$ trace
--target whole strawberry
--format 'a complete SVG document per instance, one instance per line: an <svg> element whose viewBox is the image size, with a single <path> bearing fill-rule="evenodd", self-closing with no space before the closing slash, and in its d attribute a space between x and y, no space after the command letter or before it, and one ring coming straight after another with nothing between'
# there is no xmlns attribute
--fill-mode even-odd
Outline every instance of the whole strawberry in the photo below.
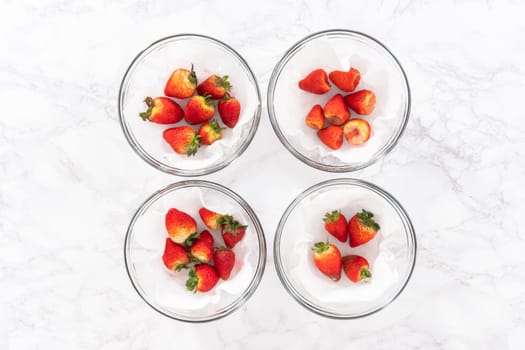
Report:
<svg viewBox="0 0 525 350"><path fill-rule="evenodd" d="M221 220L221 234L225 243L228 248L233 248L238 242L242 240L245 234L245 231L247 227L246 225L242 225L230 215L224 215Z"/></svg>
<svg viewBox="0 0 525 350"><path fill-rule="evenodd" d="M191 156L195 155L200 145L199 141L199 137L196 133L194 129L188 126L182 126L173 128L166 129L163 133L163 137L176 153Z"/></svg>
<svg viewBox="0 0 525 350"><path fill-rule="evenodd" d="M299 88L305 91L310 92L316 94L324 94L330 90L331 86L328 80L328 77L325 70L321 69L316 69L308 74L305 78L298 82Z"/></svg>
<svg viewBox="0 0 525 350"><path fill-rule="evenodd" d="M168 269L178 271L182 269L187 267L187 265L190 261L189 257L186 251L185 247L180 244L173 242L170 238L166 238L165 247L164 252L162 258L164 264Z"/></svg>
<svg viewBox="0 0 525 350"><path fill-rule="evenodd" d="M356 255L349 255L342 258L343 268L344 273L350 280L354 282L358 282L362 280L365 280L371 277L371 273L369 270L369 263L364 257Z"/></svg>
<svg viewBox="0 0 525 350"><path fill-rule="evenodd" d="M144 101L148 107L147 111L139 114L144 121L148 120L155 123L162 124L173 124L177 123L182 120L184 116L184 112L180 106L175 102L168 98L164 97L157 97L155 98L147 97Z"/></svg>
<svg viewBox="0 0 525 350"><path fill-rule="evenodd" d="M347 105L358 114L363 115L368 115L372 113L375 107L376 101L376 96L372 91L368 90L361 90L354 93L348 95L344 97L344 99Z"/></svg>
<svg viewBox="0 0 525 350"><path fill-rule="evenodd" d="M330 72L329 77L332 82L341 90L347 92L351 92L356 88L359 83L361 78L360 73L357 69L351 68L348 72L342 71L334 71Z"/></svg>
<svg viewBox="0 0 525 350"><path fill-rule="evenodd" d="M215 251L214 256L214 264L220 278L224 280L228 280L235 263L235 253L231 249L224 247L220 247Z"/></svg>
<svg viewBox="0 0 525 350"><path fill-rule="evenodd" d="M186 287L189 291L196 292L206 292L210 290L218 283L219 277L215 269L211 266L207 264L196 264L189 272L189 277L186 283Z"/></svg>
<svg viewBox="0 0 525 350"><path fill-rule="evenodd" d="M190 236L189 240L190 241L186 240L186 245L190 246L189 251L190 255L198 261L201 262L206 263L211 261L213 257L213 246L214 240L212 235L208 231L204 230L196 237Z"/></svg>
<svg viewBox="0 0 525 350"><path fill-rule="evenodd" d="M326 119L330 124L339 126L344 124L350 117L350 113L343 97L341 94L336 94L327 102L324 108L324 115Z"/></svg>
<svg viewBox="0 0 525 350"><path fill-rule="evenodd" d="M211 145L216 141L222 139L222 130L224 129L219 126L216 120L212 119L212 120L201 125L198 131L200 143L206 145Z"/></svg>
<svg viewBox="0 0 525 350"><path fill-rule="evenodd" d="M380 226L373 220L374 214L364 209L363 208L361 212L356 214L350 219L348 227L349 233L349 242L351 247L356 247L366 243L374 238L379 230L380 230Z"/></svg>
<svg viewBox="0 0 525 350"><path fill-rule="evenodd" d="M313 259L315 264L321 273L327 276L334 281L339 281L341 276L342 258L339 249L334 245L327 242L316 242L312 248L313 252Z"/></svg>
<svg viewBox="0 0 525 350"><path fill-rule="evenodd" d="M218 106L219 113L222 121L226 126L230 128L234 128L238 122L240 114L240 107L241 109L240 103L236 98L227 94L224 98L219 101Z"/></svg>
<svg viewBox="0 0 525 350"><path fill-rule="evenodd" d="M207 209L203 207L199 209L199 214L203 222L206 226L208 228L211 230L215 230L219 228L222 222L221 220L222 220L223 215Z"/></svg>
<svg viewBox="0 0 525 350"><path fill-rule="evenodd" d="M165 217L165 225L169 236L172 241L180 244L184 243L189 236L197 231L197 225L195 221L191 216L184 212L178 210L174 208L170 208Z"/></svg>
<svg viewBox="0 0 525 350"><path fill-rule="evenodd" d="M192 124L198 124L206 122L211 119L212 119L215 113L215 109L213 104L209 95L202 96L193 96L188 102L185 108L184 113L184 117L187 123Z"/></svg>
<svg viewBox="0 0 525 350"><path fill-rule="evenodd" d="M228 80L228 76L221 77L217 75L213 75L209 77L197 87L197 91L199 95L203 95L207 94L211 96L211 98L216 99L220 99L224 97L228 93L231 91L231 85Z"/></svg>
<svg viewBox="0 0 525 350"><path fill-rule="evenodd" d="M187 98L191 96L195 93L197 86L197 79L192 65L190 70L182 68L177 69L172 73L165 86L164 93L166 96L178 98L182 99Z"/></svg>
<svg viewBox="0 0 525 350"><path fill-rule="evenodd" d="M329 213L326 213L324 218L323 218L325 230L341 242L346 242L348 234L346 218L344 216L341 212L336 210Z"/></svg>
<svg viewBox="0 0 525 350"><path fill-rule="evenodd" d="M312 108L307 115L306 119L305 120L305 124L309 127L315 130L319 130L323 128L325 121L324 113L322 108L321 105L317 104L312 107Z"/></svg>
<svg viewBox="0 0 525 350"><path fill-rule="evenodd" d="M343 129L338 126L331 125L320 130L319 130L317 134L319 138L325 145L331 149L335 150L339 149L342 145L343 141Z"/></svg>

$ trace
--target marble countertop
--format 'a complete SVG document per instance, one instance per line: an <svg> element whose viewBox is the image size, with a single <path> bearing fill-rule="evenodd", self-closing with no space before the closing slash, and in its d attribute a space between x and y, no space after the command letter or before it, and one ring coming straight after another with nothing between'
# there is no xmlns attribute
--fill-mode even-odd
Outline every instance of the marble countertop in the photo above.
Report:
<svg viewBox="0 0 525 350"><path fill-rule="evenodd" d="M2 112L0 119L0 349L163 349L172 348L283 349L525 349L525 234L519 223L525 210L525 121L520 102L525 96L525 21L525 4L514 1L368 1L360 5L341 1L261 1L249 4L238 0L223 3L208 1L5 1L0 12L0 34L4 48L0 56L0 73ZM273 132L264 106L259 130L247 151L224 170L201 178L226 185L244 197L256 211L264 227L269 248L281 214L295 196L316 182L339 177L354 177L371 181L392 193L406 208L415 226L419 243L417 266L407 288L393 304L372 316L352 321L329 320L308 312L284 291L274 269L271 248L264 277L254 296L236 312L218 322L190 324L170 320L148 307L134 291L124 270L123 239L130 217L145 198L160 187L184 179L156 171L131 151L118 124L117 99L119 83L131 59L152 41L171 34L192 32L213 36L233 46L251 64L264 97L272 69L287 48L307 34L329 28L348 28L368 33L386 44L403 64L412 88L412 113L406 132L392 153L367 169L349 174L330 174L307 167L284 149Z"/></svg>

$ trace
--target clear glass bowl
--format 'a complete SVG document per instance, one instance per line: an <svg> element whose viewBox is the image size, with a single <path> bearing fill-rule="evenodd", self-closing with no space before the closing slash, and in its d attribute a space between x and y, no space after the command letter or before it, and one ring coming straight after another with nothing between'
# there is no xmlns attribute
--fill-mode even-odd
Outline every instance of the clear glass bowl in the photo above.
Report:
<svg viewBox="0 0 525 350"><path fill-rule="evenodd" d="M321 170L333 172L348 172L367 167L389 152L396 144L403 132L408 121L410 109L410 91L408 81L404 71L396 57L380 42L366 34L347 30L328 30L310 35L292 46L274 68L268 87L267 104L271 123L276 134L285 147L296 157L308 165ZM333 70L348 70L350 66L360 69L362 75L360 84L355 91L365 88L374 91L377 97L376 108L371 115L362 117L371 123L372 131L369 141L361 146L352 146L346 143L337 151L330 150L320 142L315 132L308 128L304 122L305 117L312 106L318 103L323 106L335 93L348 94L340 91L333 84L331 91L323 95L315 95L304 92L297 87L298 81L316 68L324 68L328 73ZM358 116L352 110L352 117Z"/></svg>
<svg viewBox="0 0 525 350"><path fill-rule="evenodd" d="M218 319L229 314L241 306L256 290L263 274L266 258L266 244L262 227L256 215L247 202L234 192L213 182L193 180L175 183L156 192L142 204L132 218L126 234L124 249L125 266L132 285L143 300L156 311L170 318L190 322L203 322ZM188 277L188 271L173 272L166 270L161 260L167 235L164 222L167 209L174 207L189 214L197 221L199 232L206 229L199 217L198 210L202 205L210 209L231 214L242 223L248 225L244 239L233 248L236 255L236 263L229 280L220 282L208 293L191 293L185 289L185 282ZM219 232L211 231L215 239L215 246L224 245Z"/></svg>
<svg viewBox="0 0 525 350"><path fill-rule="evenodd" d="M416 252L416 236L410 220L402 206L387 192L371 183L354 179L335 179L316 184L302 193L291 203L282 216L275 235L274 248L275 267L282 283L291 296L309 310L323 316L339 319L348 319L366 316L378 311L390 304L403 290L410 278L415 264ZM333 282L318 271L313 262L311 248L314 242L327 240L338 246L342 255L355 254L364 256L370 262L372 275L370 281L357 284L350 282L343 273L339 282ZM372 211L381 229L373 240L359 247L350 248L348 242L342 243L326 233L322 219L325 213L334 210L341 210L348 220L361 209Z"/></svg>
<svg viewBox="0 0 525 350"><path fill-rule="evenodd" d="M158 40L137 55L131 63L124 76L120 86L118 107L121 126L130 145L139 156L155 168L171 174L185 176L197 176L211 173L223 168L242 154L251 141L258 127L261 110L261 100L259 88L255 76L246 62L234 49L218 40L210 37L194 34L180 34ZM196 155L191 157L176 154L162 138L162 131L172 126L145 122L139 117L139 113L145 111L144 97L162 96L165 84L172 71L178 68L189 68L193 63L199 82L211 74L228 75L233 86L232 93L241 102L241 113L237 127L223 131L223 139L210 146L200 148ZM184 108L186 102L182 100L175 100ZM186 125L183 121L173 126Z"/></svg>

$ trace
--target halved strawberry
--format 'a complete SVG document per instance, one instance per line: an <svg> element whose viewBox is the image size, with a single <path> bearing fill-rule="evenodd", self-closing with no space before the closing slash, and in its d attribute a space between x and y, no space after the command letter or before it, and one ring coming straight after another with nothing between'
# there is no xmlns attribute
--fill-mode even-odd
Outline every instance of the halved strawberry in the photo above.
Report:
<svg viewBox="0 0 525 350"><path fill-rule="evenodd" d="M330 72L329 77L332 82L341 90L347 92L351 92L356 88L359 83L361 78L360 73L357 69L351 68L348 72L342 71L338 71L338 70Z"/></svg>
<svg viewBox="0 0 525 350"><path fill-rule="evenodd" d="M181 127L170 128L163 131L163 137L176 153L191 156L195 155L200 145L199 141L199 137L196 133L194 129L188 126L179 126Z"/></svg>
<svg viewBox="0 0 525 350"><path fill-rule="evenodd" d="M187 238L193 233L197 232L197 224L191 216L184 212L178 210L174 208L170 208L165 217L165 224L168 234L172 241L176 243L184 243Z"/></svg>
<svg viewBox="0 0 525 350"><path fill-rule="evenodd" d="M184 99L190 97L195 93L197 86L197 79L192 65L190 70L182 68L177 69L172 73L165 86L164 93L167 96Z"/></svg>
<svg viewBox="0 0 525 350"><path fill-rule="evenodd" d="M376 96L372 91L368 90L361 90L354 93L348 95L344 98L347 105L358 114L363 115L368 115L372 113L375 107L376 100Z"/></svg>
<svg viewBox="0 0 525 350"><path fill-rule="evenodd" d="M185 108L184 113L184 117L187 123L192 124L199 124L207 121L213 118L215 112L215 108L213 103L209 95L205 95L203 96L193 96L188 102Z"/></svg>
<svg viewBox="0 0 525 350"><path fill-rule="evenodd" d="M371 130L369 123L362 119L356 118L350 120L344 124L343 128L343 132L346 139L350 144L355 145L360 145L366 142L370 138L370 134Z"/></svg>
<svg viewBox="0 0 525 350"><path fill-rule="evenodd" d="M315 130L319 130L323 128L325 120L324 113L322 108L321 105L317 104L312 107L312 108L309 112L306 118L305 122L307 126Z"/></svg>
<svg viewBox="0 0 525 350"><path fill-rule="evenodd" d="M356 255L349 255L342 258L343 270L348 278L353 282L358 282L361 280L366 280L372 276L372 275L369 269L369 263L364 257Z"/></svg>
<svg viewBox="0 0 525 350"><path fill-rule="evenodd" d="M199 95L203 95L207 94L211 96L211 98L215 99L219 99L223 98L226 94L230 92L231 88L231 84L228 80L228 76L221 77L217 75L212 75L209 77L197 87L197 91Z"/></svg>
<svg viewBox="0 0 525 350"><path fill-rule="evenodd" d="M186 283L186 287L189 291L196 292L206 292L210 290L218 283L219 277L215 269L211 266L207 264L196 264L189 272L189 277Z"/></svg>
<svg viewBox="0 0 525 350"><path fill-rule="evenodd" d="M147 97L144 101L148 107L147 111L139 114L144 121L148 120L155 123L162 124L173 124L177 123L184 118L184 112L182 108L175 102L168 98L164 97L157 97L155 98Z"/></svg>
<svg viewBox="0 0 525 350"><path fill-rule="evenodd" d="M350 113L341 94L336 94L327 102L324 108L324 115L326 119L330 124L335 125L343 125L350 117Z"/></svg>
<svg viewBox="0 0 525 350"><path fill-rule="evenodd" d="M335 281L340 280L341 274L342 260L340 252L338 248L334 245L327 242L316 242L312 248L313 252L313 259L315 264L320 271L331 279Z"/></svg>
<svg viewBox="0 0 525 350"><path fill-rule="evenodd" d="M343 131L341 127L332 125L322 129L318 131L318 136L323 143L331 149L336 150L340 148L343 142Z"/></svg>
<svg viewBox="0 0 525 350"><path fill-rule="evenodd" d="M164 264L168 269L178 271L186 267L190 260L185 247L180 244L173 242L170 238L166 238L164 252L162 258Z"/></svg>
<svg viewBox="0 0 525 350"><path fill-rule="evenodd" d="M363 208L361 212L356 214L350 219L348 227L349 235L349 243L351 247L356 247L366 243L374 238L380 229L380 227L373 218L374 214L364 209Z"/></svg>
<svg viewBox="0 0 525 350"><path fill-rule="evenodd" d="M328 81L328 77L324 69L316 69L308 74L305 78L298 82L299 88L305 91L310 92L316 94L323 94L329 91L331 87L330 83Z"/></svg>

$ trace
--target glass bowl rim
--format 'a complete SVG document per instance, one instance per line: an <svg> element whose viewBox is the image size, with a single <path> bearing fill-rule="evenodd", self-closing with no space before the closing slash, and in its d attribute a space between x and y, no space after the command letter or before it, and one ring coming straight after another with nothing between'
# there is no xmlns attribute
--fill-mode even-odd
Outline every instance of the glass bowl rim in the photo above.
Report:
<svg viewBox="0 0 525 350"><path fill-rule="evenodd" d="M188 177L200 176L210 174L220 170L224 168L237 158L241 156L251 143L255 135L259 125L262 110L261 106L262 102L260 88L255 75L245 59L234 49L227 44L215 38L205 35L193 33L181 33L164 37L155 41L139 52L133 59L126 70L122 78L119 89L117 105L120 125L123 132L128 143L136 154L154 168L169 174ZM258 100L258 104L253 116L249 132L246 138L235 152L227 159L225 159L214 165L206 168L191 170L177 168L161 162L144 150L139 141L133 136L126 123L123 111L123 106L124 92L127 88L129 82L129 78L135 68L138 61L156 47L162 43L184 38L195 39L203 39L214 43L234 56L246 70L253 82Z"/></svg>
<svg viewBox="0 0 525 350"><path fill-rule="evenodd" d="M380 41L369 35L358 31L345 29L328 29L311 34L298 41L289 48L275 66L273 70L268 84L267 95L267 107L268 113L272 127L276 135L285 148L297 158L304 163L316 169L324 171L336 173L351 172L365 168L373 164L392 151L405 131L409 119L411 107L411 92L407 76L401 64L394 54ZM399 69L402 75L404 84L406 88L407 98L406 108L401 125L396 130L395 134L389 141L389 143L382 147L380 152L366 161L354 164L340 165L331 165L318 162L311 159L296 149L286 138L277 121L274 105L274 95L277 82L283 69L296 52L309 42L313 40L326 35L357 36L369 41L385 50L386 54L392 59Z"/></svg>
<svg viewBox="0 0 525 350"><path fill-rule="evenodd" d="M128 277L134 289L144 302L157 312L171 319L192 323L199 323L213 321L224 317L232 313L245 303L254 293L258 287L263 276L266 264L267 252L266 241L263 228L256 214L249 204L239 195L232 190L214 182L203 180L185 180L170 184L161 189L156 191L145 200L138 208L133 215L127 228L124 243L124 263ZM228 196L239 204L249 217L254 224L254 228L257 235L259 250L257 266L249 285L232 303L223 308L218 312L205 317L193 318L183 317L179 315L175 316L163 310L152 303L148 299L137 287L139 284L131 271L130 264L128 257L130 246L130 239L136 222L142 214L148 210L151 205L166 194L173 191L191 187L200 187L208 189L216 190Z"/></svg>
<svg viewBox="0 0 525 350"><path fill-rule="evenodd" d="M291 202L282 215L277 227L274 239L273 251L274 259L274 266L278 276L283 286L290 296L302 306L314 313L322 316L334 319L357 319L371 315L383 309L392 303L403 291L410 280L413 273L416 261L417 249L417 243L415 231L411 221L405 210L395 197L385 190L378 186L363 180L352 178L339 178L320 182L308 188L302 192ZM311 194L321 189L339 185L347 185L360 187L369 190L377 194L387 201L395 210L402 220L405 227L405 232L408 232L408 247L411 257L410 267L408 271L405 275L405 279L395 294L379 306L373 308L369 311L354 315L345 315L333 313L316 306L298 292L287 277L283 267L280 251L280 242L284 227L289 216L299 203Z"/></svg>

